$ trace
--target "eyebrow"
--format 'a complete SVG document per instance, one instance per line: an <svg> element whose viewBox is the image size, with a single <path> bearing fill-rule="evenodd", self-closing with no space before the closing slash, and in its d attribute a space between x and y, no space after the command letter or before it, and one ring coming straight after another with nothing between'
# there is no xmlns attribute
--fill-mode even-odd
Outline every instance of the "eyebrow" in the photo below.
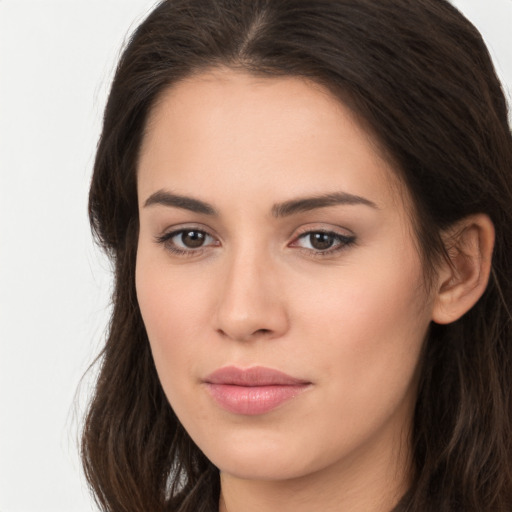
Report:
<svg viewBox="0 0 512 512"><path fill-rule="evenodd" d="M279 218L316 209L339 205L362 205L377 209L377 205L373 202L363 197L343 192L336 192L316 196L294 199L273 205L271 210L274 217ZM159 190L151 195L144 203L144 207L155 205L159 205L178 208L188 210L196 213L213 216L218 216L217 210L210 204L201 200L168 192L164 190Z"/></svg>
<svg viewBox="0 0 512 512"><path fill-rule="evenodd" d="M184 209L197 213L214 216L218 214L213 206L203 201L189 197L175 194L163 190L159 190L151 195L144 203L144 207L155 205L160 205Z"/></svg>
<svg viewBox="0 0 512 512"><path fill-rule="evenodd" d="M339 205L364 205L373 208L378 209L377 205L373 202L363 197L343 192L335 192L311 197L307 197L290 200L273 206L272 211L273 216L278 217L283 217L316 209Z"/></svg>

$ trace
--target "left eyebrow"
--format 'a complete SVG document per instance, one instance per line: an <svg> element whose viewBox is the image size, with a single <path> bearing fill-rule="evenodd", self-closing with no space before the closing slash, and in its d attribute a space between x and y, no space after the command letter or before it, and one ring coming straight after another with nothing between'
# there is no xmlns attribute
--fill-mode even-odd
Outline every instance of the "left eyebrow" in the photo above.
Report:
<svg viewBox="0 0 512 512"><path fill-rule="evenodd" d="M375 203L363 197L343 192L337 192L317 196L294 199L286 201L282 203L275 204L272 208L272 215L275 217L283 217L316 209L339 205L364 205L375 209L379 209Z"/></svg>

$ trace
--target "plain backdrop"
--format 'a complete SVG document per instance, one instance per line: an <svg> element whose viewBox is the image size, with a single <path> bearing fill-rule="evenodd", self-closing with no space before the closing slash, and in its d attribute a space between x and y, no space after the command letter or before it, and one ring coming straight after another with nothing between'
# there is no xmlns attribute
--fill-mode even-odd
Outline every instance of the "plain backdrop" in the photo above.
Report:
<svg viewBox="0 0 512 512"><path fill-rule="evenodd" d="M110 266L92 242L86 214L87 192L102 113L116 61L127 36L155 4L155 0L0 0L0 512L67 512L95 510L80 470L77 442L79 427L92 378L81 378L101 346L109 314ZM455 0L455 4L477 25L487 42L510 99L512 86L512 0Z"/></svg>

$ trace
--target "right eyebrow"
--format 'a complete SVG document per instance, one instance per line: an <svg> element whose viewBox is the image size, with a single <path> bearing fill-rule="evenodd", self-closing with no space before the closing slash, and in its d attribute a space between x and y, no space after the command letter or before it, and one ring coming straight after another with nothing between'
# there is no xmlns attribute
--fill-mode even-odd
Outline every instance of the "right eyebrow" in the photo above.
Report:
<svg viewBox="0 0 512 512"><path fill-rule="evenodd" d="M148 207L154 205L161 205L163 206L179 208L206 215L215 216L218 214L214 207L208 203L200 200L185 196L174 194L164 190L159 190L148 197L144 203L144 207Z"/></svg>

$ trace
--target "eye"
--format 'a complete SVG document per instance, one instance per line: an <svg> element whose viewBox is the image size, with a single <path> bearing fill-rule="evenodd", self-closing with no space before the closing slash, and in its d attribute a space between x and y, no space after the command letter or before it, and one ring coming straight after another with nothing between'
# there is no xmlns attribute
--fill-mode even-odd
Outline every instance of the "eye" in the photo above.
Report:
<svg viewBox="0 0 512 512"><path fill-rule="evenodd" d="M323 255L332 253L345 248L355 242L355 236L349 236L330 231L317 230L315 231L309 231L302 234L290 245L294 247L298 247L314 253Z"/></svg>
<svg viewBox="0 0 512 512"><path fill-rule="evenodd" d="M184 230L171 237L172 242L179 247L190 249L196 249L202 246L213 238L204 232L197 230Z"/></svg>
<svg viewBox="0 0 512 512"><path fill-rule="evenodd" d="M176 230L158 237L155 239L159 243L164 244L167 249L176 254L193 254L208 246L217 245L218 243L213 236L202 230L191 228L183 228L185 229Z"/></svg>

